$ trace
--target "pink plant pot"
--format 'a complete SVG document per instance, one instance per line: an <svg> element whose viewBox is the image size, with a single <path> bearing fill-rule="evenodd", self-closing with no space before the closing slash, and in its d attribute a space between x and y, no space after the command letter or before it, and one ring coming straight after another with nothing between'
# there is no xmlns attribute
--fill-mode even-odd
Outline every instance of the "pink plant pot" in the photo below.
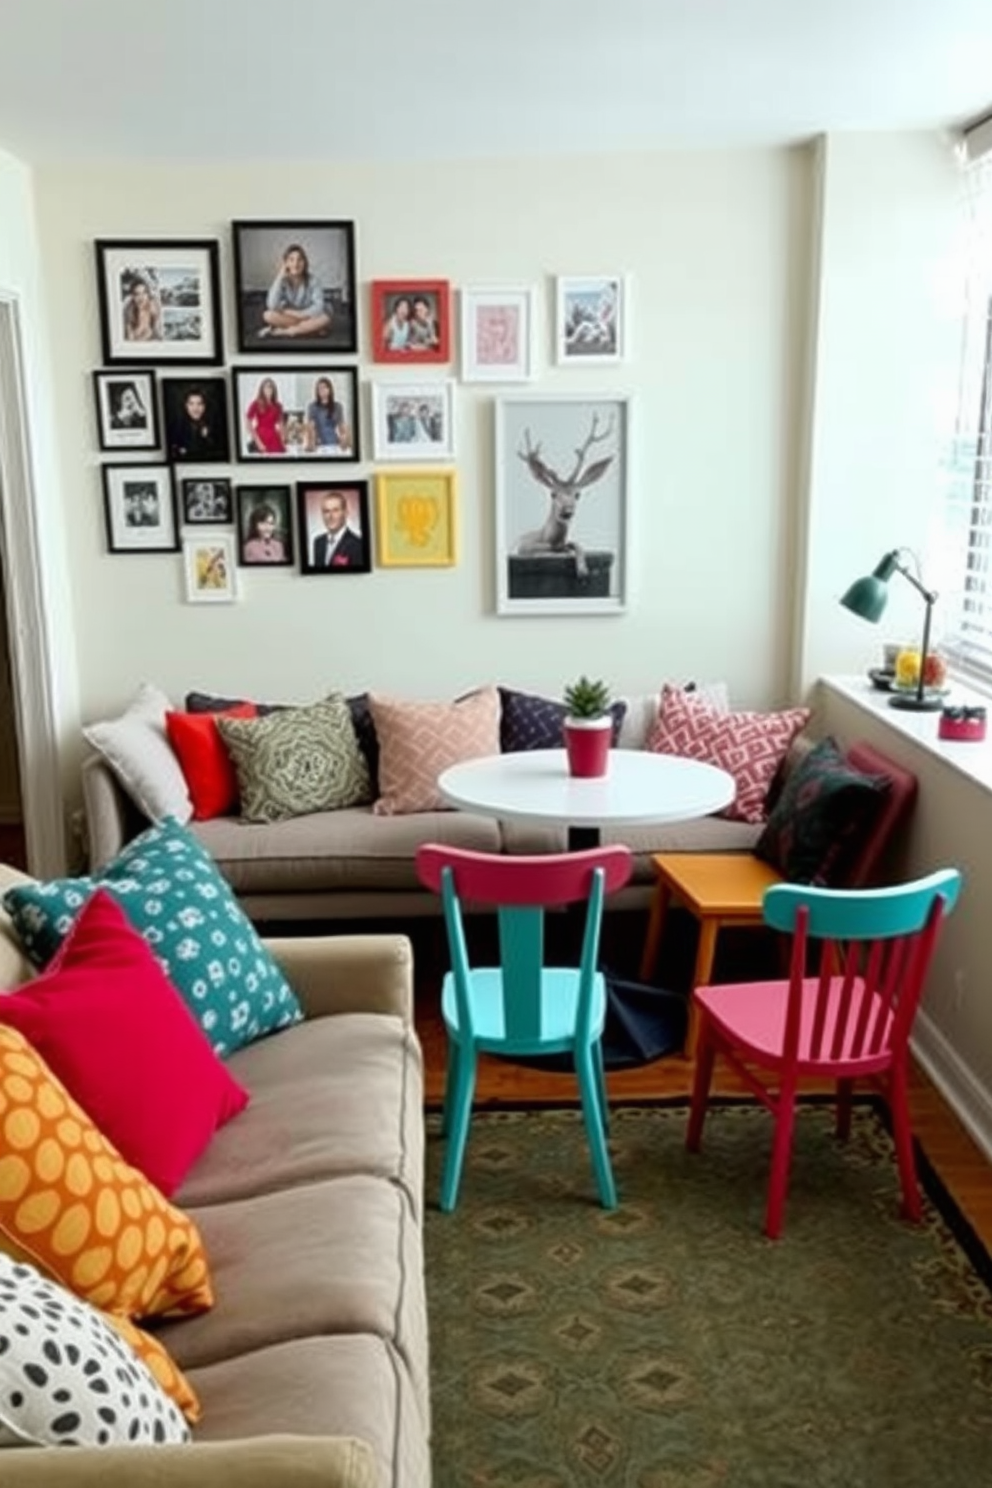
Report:
<svg viewBox="0 0 992 1488"><path fill-rule="evenodd" d="M607 774L612 733L613 719L608 716L592 719L566 719L563 730L570 776L581 778L596 778Z"/></svg>

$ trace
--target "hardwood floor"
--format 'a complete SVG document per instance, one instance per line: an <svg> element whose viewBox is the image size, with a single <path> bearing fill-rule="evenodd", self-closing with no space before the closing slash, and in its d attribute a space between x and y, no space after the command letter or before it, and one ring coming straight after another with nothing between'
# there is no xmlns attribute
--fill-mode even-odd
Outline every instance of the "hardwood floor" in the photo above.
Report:
<svg viewBox="0 0 992 1488"><path fill-rule="evenodd" d="M992 1254L992 1166L922 1070L913 1066L911 1096L914 1130L924 1153L983 1246ZM416 1021L425 1056L427 1107L439 1108L443 1093L446 1059L446 1040L439 1007L439 986L447 961L440 921L428 921L404 928L414 941L416 972ZM480 1059L476 1097L477 1105L567 1103L577 1098L575 1082L572 1076L537 1071L492 1058ZM688 1097L694 1069L690 1061L675 1055L640 1068L610 1073L606 1080L611 1101ZM616 915L604 925L604 960L622 974L635 975L646 921L642 915L629 913ZM685 986L692 953L691 926L678 923L664 954L659 979L667 986ZM752 939L742 943L729 936L715 967L718 977L752 974L740 969L762 954L759 932L743 932ZM730 1070L718 1069L715 1086L724 1096L747 1093ZM473 931L469 934L484 942L485 932Z"/></svg>

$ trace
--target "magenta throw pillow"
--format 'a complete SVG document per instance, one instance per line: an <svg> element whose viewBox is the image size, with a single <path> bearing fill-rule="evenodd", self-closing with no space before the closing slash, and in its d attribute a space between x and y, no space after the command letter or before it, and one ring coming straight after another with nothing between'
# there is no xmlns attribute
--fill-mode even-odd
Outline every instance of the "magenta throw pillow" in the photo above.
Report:
<svg viewBox="0 0 992 1488"><path fill-rule="evenodd" d="M664 685L658 718L649 736L647 747L654 752L687 757L716 765L734 776L737 797L722 814L729 818L754 823L763 822L765 801L772 779L793 738L808 722L810 711L800 707L779 712L720 711L681 689Z"/></svg>
<svg viewBox="0 0 992 1488"><path fill-rule="evenodd" d="M166 1195L173 1194L210 1141L215 1130L246 1107L249 1095L228 1072L141 934L133 928L117 902L104 889L97 889L80 911L59 952L44 973L10 993L0 993L0 1021L20 1031L122 1156Z"/></svg>

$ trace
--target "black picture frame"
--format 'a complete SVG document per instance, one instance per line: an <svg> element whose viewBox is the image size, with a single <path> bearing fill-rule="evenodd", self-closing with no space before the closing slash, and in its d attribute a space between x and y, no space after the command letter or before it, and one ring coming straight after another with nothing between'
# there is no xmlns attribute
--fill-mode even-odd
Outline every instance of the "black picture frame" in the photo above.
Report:
<svg viewBox="0 0 992 1488"><path fill-rule="evenodd" d="M237 514L238 565L245 567L293 567L295 560L292 489L289 484L260 484L256 485L239 485L236 490ZM267 534L258 528L259 514L273 513L274 525Z"/></svg>
<svg viewBox="0 0 992 1488"><path fill-rule="evenodd" d="M115 453L135 451L154 452L160 449L157 384L154 370L132 369L99 370L92 372L98 441L100 452Z"/></svg>
<svg viewBox="0 0 992 1488"><path fill-rule="evenodd" d="M183 526L208 525L212 526L231 524L234 519L234 510L231 479L225 477L182 478L180 494L180 515Z"/></svg>
<svg viewBox="0 0 992 1488"><path fill-rule="evenodd" d="M372 571L372 550L368 480L336 481L314 481L296 482L300 572L305 575L340 576L347 574L366 574ZM347 535L341 538L328 563L323 552L328 529L323 519L323 502L336 497L344 497Z"/></svg>
<svg viewBox="0 0 992 1488"><path fill-rule="evenodd" d="M230 461L230 441L228 411L228 383L224 375L190 375L161 377L165 447L167 457L174 463L204 464Z"/></svg>
<svg viewBox="0 0 992 1488"><path fill-rule="evenodd" d="M186 365L219 365L224 359L218 241L213 239L165 240L127 239L97 239L95 249L103 360L106 366L174 363Z"/></svg>
<svg viewBox="0 0 992 1488"><path fill-rule="evenodd" d="M319 462L347 465L361 460L358 372L356 366L330 365L318 362L308 367L236 366L232 368L233 394L237 433L235 458L242 462ZM319 435L309 416L321 383L330 383L334 408L340 411L340 419L332 427L337 444L317 443ZM262 423L258 408L263 399L272 407L273 393L278 414Z"/></svg>
<svg viewBox="0 0 992 1488"><path fill-rule="evenodd" d="M356 354L358 349L355 236L353 220L267 220L240 220L231 223L234 269L238 352L273 354ZM270 298L279 296L278 285L293 249L302 252L310 278L320 288L320 305L269 305ZM327 317L327 325L299 334L277 317L309 314L311 320ZM306 299L309 293L305 277L297 277L285 293Z"/></svg>
<svg viewBox="0 0 992 1488"><path fill-rule="evenodd" d="M102 472L105 524L109 553L155 553L178 552L180 548L172 467L164 462L150 462L142 464L103 464Z"/></svg>

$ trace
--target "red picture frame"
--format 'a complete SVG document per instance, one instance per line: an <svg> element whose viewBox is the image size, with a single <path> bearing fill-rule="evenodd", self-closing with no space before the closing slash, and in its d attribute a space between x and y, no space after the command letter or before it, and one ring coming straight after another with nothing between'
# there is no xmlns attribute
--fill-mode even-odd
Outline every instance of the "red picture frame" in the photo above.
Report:
<svg viewBox="0 0 992 1488"><path fill-rule="evenodd" d="M373 280L371 284L371 319L373 342L373 361L405 365L449 363L451 356L451 317L449 280L403 279Z"/></svg>

